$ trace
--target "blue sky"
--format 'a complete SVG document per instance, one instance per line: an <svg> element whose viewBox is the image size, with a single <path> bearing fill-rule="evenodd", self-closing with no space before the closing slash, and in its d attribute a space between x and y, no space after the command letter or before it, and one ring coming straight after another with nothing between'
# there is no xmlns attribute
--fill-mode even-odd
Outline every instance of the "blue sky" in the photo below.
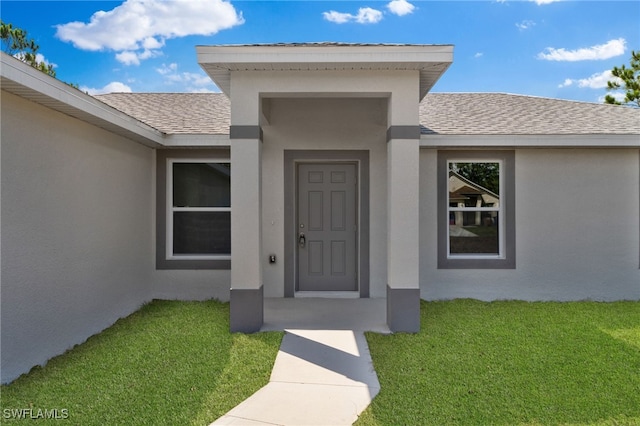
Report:
<svg viewBox="0 0 640 426"><path fill-rule="evenodd" d="M506 92L600 103L612 66L628 64L631 50L640 50L640 0L610 1L516 0L434 1L430 0L316 1L138 0L116 1L3 1L0 6L2 20L24 29L36 40L46 61L55 65L58 79L78 85L91 93L111 91L158 92L200 92L217 90L197 64L195 45L294 42L318 42L454 44L454 62L434 88L434 92Z"/></svg>

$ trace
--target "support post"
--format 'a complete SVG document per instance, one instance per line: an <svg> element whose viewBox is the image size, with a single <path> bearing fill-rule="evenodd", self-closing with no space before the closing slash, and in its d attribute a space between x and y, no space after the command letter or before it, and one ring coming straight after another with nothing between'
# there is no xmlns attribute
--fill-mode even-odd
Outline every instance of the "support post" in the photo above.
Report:
<svg viewBox="0 0 640 426"><path fill-rule="evenodd" d="M232 205L231 220L231 269L230 322L230 331L250 333L259 331L264 321L262 273L261 212L261 153L262 145L259 126L242 126L235 129L233 125L230 133L238 138L232 138L231 151L231 201Z"/></svg>
<svg viewBox="0 0 640 426"><path fill-rule="evenodd" d="M419 250L419 126L396 126L400 129L391 127L389 131L387 159L388 169L388 231L387 251L388 273L387 296L387 324L392 332L418 332L420 328Z"/></svg>

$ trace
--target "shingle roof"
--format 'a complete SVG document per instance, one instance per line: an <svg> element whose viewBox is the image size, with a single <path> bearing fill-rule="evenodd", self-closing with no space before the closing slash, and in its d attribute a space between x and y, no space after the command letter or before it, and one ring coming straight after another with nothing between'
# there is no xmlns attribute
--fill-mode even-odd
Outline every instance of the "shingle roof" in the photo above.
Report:
<svg viewBox="0 0 640 426"><path fill-rule="evenodd" d="M518 95L497 93L429 93L420 105L420 122L422 126L422 134L467 135L566 135L603 134L640 134L640 110L628 107Z"/></svg>
<svg viewBox="0 0 640 426"><path fill-rule="evenodd" d="M99 100L120 111L125 113L150 126L164 133L171 134L228 134L230 122L230 101L223 93L114 93L112 94L94 96Z"/></svg>
<svg viewBox="0 0 640 426"><path fill-rule="evenodd" d="M630 134L640 135L640 109L619 106L499 93L429 93L420 105L420 121L423 135L435 134L448 135L565 135ZM116 93L96 96L101 101L167 134L228 134L230 122L230 102L223 93Z"/></svg>

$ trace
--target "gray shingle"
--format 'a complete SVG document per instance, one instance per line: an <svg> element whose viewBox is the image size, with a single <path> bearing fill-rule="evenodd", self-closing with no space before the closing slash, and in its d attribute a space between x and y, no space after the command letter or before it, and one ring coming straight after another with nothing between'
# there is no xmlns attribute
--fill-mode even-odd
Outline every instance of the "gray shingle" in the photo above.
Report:
<svg viewBox="0 0 640 426"><path fill-rule="evenodd" d="M559 135L640 134L640 109L610 105L498 93L429 93L420 105L420 119L422 134L461 135ZM230 102L223 93L116 93L95 97L103 102L167 134L228 134L230 122Z"/></svg>
<svg viewBox="0 0 640 426"><path fill-rule="evenodd" d="M466 135L557 135L614 134L640 134L640 110L628 107L509 94L493 93L429 93L420 105L420 119L423 134Z"/></svg>
<svg viewBox="0 0 640 426"><path fill-rule="evenodd" d="M99 100L120 111L131 116L144 123L166 134L228 134L230 122L230 103L227 97L221 93L115 93L111 94L94 96Z"/></svg>

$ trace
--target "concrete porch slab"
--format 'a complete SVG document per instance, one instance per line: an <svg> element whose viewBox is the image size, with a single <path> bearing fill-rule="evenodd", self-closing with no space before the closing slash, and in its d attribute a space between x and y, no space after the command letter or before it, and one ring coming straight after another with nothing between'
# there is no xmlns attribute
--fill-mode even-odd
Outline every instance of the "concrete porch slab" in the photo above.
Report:
<svg viewBox="0 0 640 426"><path fill-rule="evenodd" d="M289 329L304 330L338 330L371 331L386 334L390 333L386 316L386 298L343 299L321 298L264 298L264 323L260 331L281 331Z"/></svg>

